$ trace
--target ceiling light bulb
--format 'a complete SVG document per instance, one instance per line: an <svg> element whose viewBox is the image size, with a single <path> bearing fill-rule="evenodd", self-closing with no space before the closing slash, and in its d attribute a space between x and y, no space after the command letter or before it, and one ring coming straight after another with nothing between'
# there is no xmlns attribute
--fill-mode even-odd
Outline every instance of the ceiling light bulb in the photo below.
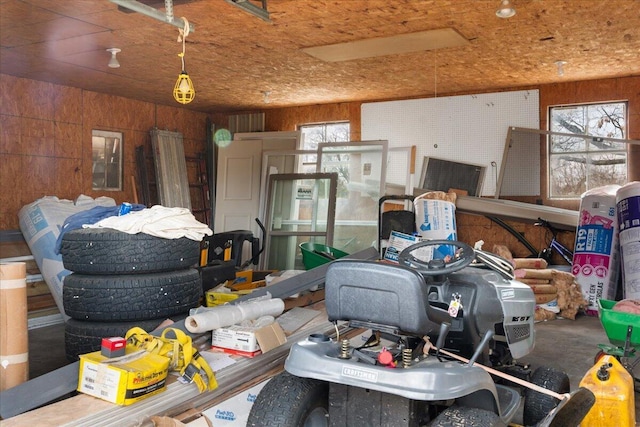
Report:
<svg viewBox="0 0 640 427"><path fill-rule="evenodd" d="M555 63L557 67L557 72L558 76L562 76L564 75L564 71L563 66L568 62L561 60L559 60L555 62Z"/></svg>
<svg viewBox="0 0 640 427"><path fill-rule="evenodd" d="M190 89L188 81L186 79L182 79L179 85L179 90L182 94L186 94L188 93Z"/></svg>
<svg viewBox="0 0 640 427"><path fill-rule="evenodd" d="M515 9L511 4L509 0L502 0L499 7L496 11L496 16L500 17L501 18L509 18L515 15L516 14L516 10Z"/></svg>
<svg viewBox="0 0 640 427"><path fill-rule="evenodd" d="M105 50L111 53L111 57L107 65L111 68L119 68L120 64L116 57L117 53L121 52L121 49L117 48L110 48Z"/></svg>

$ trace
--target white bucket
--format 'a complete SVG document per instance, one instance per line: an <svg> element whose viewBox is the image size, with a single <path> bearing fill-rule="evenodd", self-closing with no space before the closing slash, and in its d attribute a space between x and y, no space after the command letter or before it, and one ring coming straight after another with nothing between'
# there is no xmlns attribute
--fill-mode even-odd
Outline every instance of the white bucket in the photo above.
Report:
<svg viewBox="0 0 640 427"><path fill-rule="evenodd" d="M623 297L630 299L640 299L640 182L636 181L623 186L616 192L616 205L619 227L619 238L621 257L623 284Z"/></svg>
<svg viewBox="0 0 640 427"><path fill-rule="evenodd" d="M455 204L447 201L441 200L427 199L424 197L426 193L415 198L414 203L417 233L424 239L429 240L457 240L457 236L455 214ZM439 259L449 256L454 256L456 247L448 245L442 245L434 249L434 258Z"/></svg>

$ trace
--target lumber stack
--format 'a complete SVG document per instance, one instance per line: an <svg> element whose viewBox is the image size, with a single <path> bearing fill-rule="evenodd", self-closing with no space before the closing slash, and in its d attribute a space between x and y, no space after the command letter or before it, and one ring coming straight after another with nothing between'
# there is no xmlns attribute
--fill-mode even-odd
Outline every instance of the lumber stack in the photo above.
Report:
<svg viewBox="0 0 640 427"><path fill-rule="evenodd" d="M585 308L587 303L582 294L580 286L571 273L549 268L545 260L537 258L513 258L516 280L526 284L533 290L536 300L535 321L554 320L556 315L573 320L581 309Z"/></svg>

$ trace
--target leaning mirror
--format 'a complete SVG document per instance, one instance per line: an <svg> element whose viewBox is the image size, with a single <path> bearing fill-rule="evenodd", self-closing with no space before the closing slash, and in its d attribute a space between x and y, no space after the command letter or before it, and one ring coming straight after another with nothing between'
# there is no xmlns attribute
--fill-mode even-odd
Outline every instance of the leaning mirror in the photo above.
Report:
<svg viewBox="0 0 640 427"><path fill-rule="evenodd" d="M123 140L121 132L94 130L92 132L92 156L93 160L92 169L92 190L106 190L117 191L122 190L122 159L123 153L122 146Z"/></svg>

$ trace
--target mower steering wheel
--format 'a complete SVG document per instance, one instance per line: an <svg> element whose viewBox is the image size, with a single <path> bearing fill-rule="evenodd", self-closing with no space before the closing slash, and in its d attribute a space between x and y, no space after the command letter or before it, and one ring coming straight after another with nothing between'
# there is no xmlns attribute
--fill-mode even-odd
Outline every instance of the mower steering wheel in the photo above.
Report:
<svg viewBox="0 0 640 427"><path fill-rule="evenodd" d="M429 240L416 243L406 248L398 255L398 263L415 269L420 273L426 276L434 276L452 273L466 267L474 261L475 257L475 250L468 245L460 241L442 240ZM428 261L424 261L415 257L412 253L418 249L430 246L442 246L440 245L454 246L459 248L451 260L441 259L433 259Z"/></svg>

